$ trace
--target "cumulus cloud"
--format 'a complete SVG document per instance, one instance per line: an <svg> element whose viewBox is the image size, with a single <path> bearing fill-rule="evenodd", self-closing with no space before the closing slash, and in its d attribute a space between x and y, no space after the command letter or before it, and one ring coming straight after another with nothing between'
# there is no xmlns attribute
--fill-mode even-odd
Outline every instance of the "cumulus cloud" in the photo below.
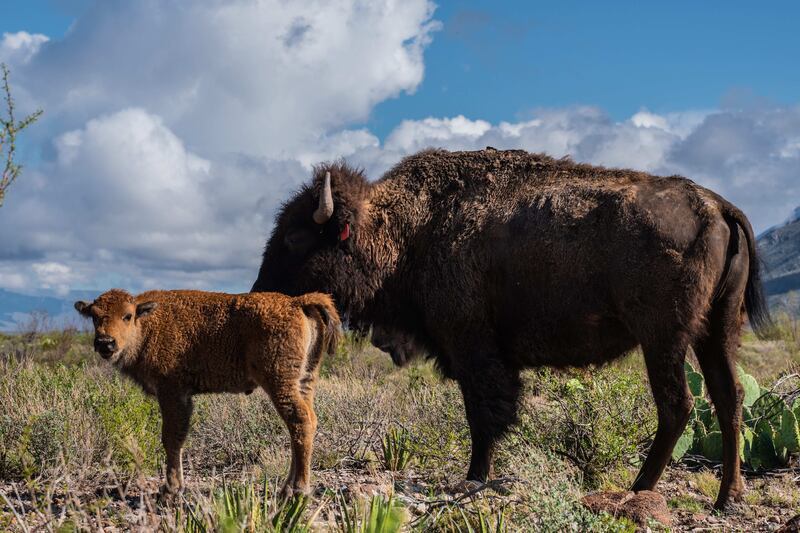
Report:
<svg viewBox="0 0 800 533"><path fill-rule="evenodd" d="M29 90L51 118L77 126L98 115L138 106L160 117L185 143L207 154L235 151L279 157L314 141L320 135L353 122L365 120L376 103L405 92L414 92L424 73L423 49L439 24L431 20L434 7L428 0L392 1L337 0L333 2L264 0L170 2L146 0L134 2L98 2L78 21L64 39L38 53L20 75L33 82Z"/></svg>
<svg viewBox="0 0 800 533"><path fill-rule="evenodd" d="M248 284L243 268L255 268L266 229L280 198L284 197L304 180L308 171L296 160L285 161L232 156L211 162L188 150L182 141L156 116L139 109L127 109L91 120L82 128L65 132L54 139L55 153L52 161L38 167L35 174L18 183L14 193L17 200L4 206L2 217L9 222L0 227L5 256L32 260L41 286L61 287L71 282L91 282L91 275L70 275L44 259L66 255L70 262L82 265L78 268L138 286L137 276L157 284L158 271L175 280L175 273L202 272L190 286L204 286L213 275L210 271L242 271L240 279L229 281L238 286ZM185 285L187 277L177 274Z"/></svg>
<svg viewBox="0 0 800 533"><path fill-rule="evenodd" d="M31 59L39 50L43 44L49 41L48 37L42 34L31 34L24 31L13 33L3 33L0 43L0 61L13 66L28 63Z"/></svg>
<svg viewBox="0 0 800 533"><path fill-rule="evenodd" d="M167 2L144 0L140 2L97 2L84 12L63 39L48 43L46 36L24 33L6 34L0 42L0 60L12 63L15 94L22 112L40 106L47 115L24 138L43 147L43 161L27 168L0 214L0 286L20 288L121 285L136 289L155 286L247 288L252 281L264 239L278 205L307 178L311 164L379 146L377 138L365 130L345 130L346 125L364 120L379 101L416 90L424 74L423 51L439 24L432 19L434 5L428 0L362 2L358 0L284 2L280 0ZM68 267L69 273L52 268L56 264Z"/></svg>
<svg viewBox="0 0 800 533"><path fill-rule="evenodd" d="M535 110L532 119L515 123L503 122L495 125L459 116L452 118L429 118L418 121L404 121L388 137L380 154L368 153L364 163L368 168L378 170L406 154L427 147L469 150L492 146L499 148L517 148L548 153L557 157L568 155L575 160L608 166L634 168L662 175L681 174L717 191L744 209L757 229L762 230L783 220L800 201L800 107L783 107L680 112L660 115L643 109L624 121L614 121L600 109L589 107Z"/></svg>
<svg viewBox="0 0 800 533"><path fill-rule="evenodd" d="M47 115L25 138L43 147L41 161L28 167L0 211L0 287L18 290L48 289L62 294L70 289L121 286L136 290L160 287L247 290L256 273L264 241L280 203L308 179L312 164L341 157L364 167L374 179L406 155L430 146L454 149L522 148L609 166L632 167L660 174L681 173L717 190L745 209L758 230L783 220L799 202L800 107L686 111L662 114L643 109L621 122L592 106L532 110L524 121L491 123L478 117L435 117L401 122L383 141L359 125L379 101L416 90L424 74L423 50L437 27L429 0L363 2L358 0L284 2L279 0L168 2L144 0L137 2L96 2L58 42L23 32L5 35L0 43L0 60L11 62L20 109L44 107Z"/></svg>

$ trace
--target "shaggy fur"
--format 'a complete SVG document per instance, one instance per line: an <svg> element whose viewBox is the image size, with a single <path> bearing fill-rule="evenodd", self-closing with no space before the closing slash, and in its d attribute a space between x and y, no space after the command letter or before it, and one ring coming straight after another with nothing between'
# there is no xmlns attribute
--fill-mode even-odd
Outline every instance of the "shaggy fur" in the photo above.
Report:
<svg viewBox="0 0 800 533"><path fill-rule="evenodd" d="M330 298L324 294L312 293L292 298L281 294L253 294L233 295L195 291L153 291L134 296L115 288L101 295L93 303L75 302L76 309L94 322L96 351L158 400L163 420L162 440L167 456L165 493L176 493L183 486L181 450L189 429L193 395L204 393L249 393L259 386L267 392L290 431L292 455L290 472L283 493L306 492L309 486L310 462L316 418L313 408L314 387L322 354L336 350L340 325L338 315Z"/></svg>
<svg viewBox="0 0 800 533"><path fill-rule="evenodd" d="M755 242L749 222L738 209L712 192L682 177L657 177L634 171L596 167L519 151L487 150L472 152L425 151L405 159L375 183L369 183L361 172L341 163L317 167L313 181L284 205L268 243L253 291L276 290L294 295L314 289L332 293L353 326L373 329L373 342L400 364L423 352L434 358L445 376L458 380L463 395L473 443L468 479L483 481L489 475L494 444L516 419L522 368L546 365L558 367L603 364L642 346L658 414L658 429L650 452L634 484L634 491L654 488L687 421L692 403L682 369L688 346L694 346L719 417L724 441L723 479L716 505L721 507L744 491L737 457L742 395L736 376L734 360L745 308L757 332L769 321L759 281ZM312 219L324 174L330 170L335 207L332 219L320 227ZM349 225L349 239L340 240L345 225Z"/></svg>

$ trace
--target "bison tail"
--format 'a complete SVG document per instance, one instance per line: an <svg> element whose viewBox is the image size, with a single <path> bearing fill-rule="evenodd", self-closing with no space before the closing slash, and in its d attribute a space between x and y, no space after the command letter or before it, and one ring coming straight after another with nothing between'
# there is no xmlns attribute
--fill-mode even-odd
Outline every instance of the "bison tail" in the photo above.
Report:
<svg viewBox="0 0 800 533"><path fill-rule="evenodd" d="M318 365L324 355L330 355L336 352L342 333L341 321L332 300L329 296L319 293L310 293L298 297L304 314L316 322L318 334L318 340L309 360L309 367L314 368Z"/></svg>
<svg viewBox="0 0 800 533"><path fill-rule="evenodd" d="M723 205L723 215L733 231L737 231L737 226L743 229L745 235L749 258L749 270L744 299L745 310L752 328L759 338L763 338L773 326L761 279L761 262L759 257L754 234L750 223L744 214L737 208L726 201Z"/></svg>

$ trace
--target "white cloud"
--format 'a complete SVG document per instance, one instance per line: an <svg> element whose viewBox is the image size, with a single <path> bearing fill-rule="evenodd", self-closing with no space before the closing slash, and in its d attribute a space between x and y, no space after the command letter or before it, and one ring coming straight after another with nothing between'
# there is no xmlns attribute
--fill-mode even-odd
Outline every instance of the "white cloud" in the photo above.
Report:
<svg viewBox="0 0 800 533"><path fill-rule="evenodd" d="M5 221L0 229L6 256L37 261L34 272L53 275L58 273L47 258L60 257L85 273L69 281L89 283L99 275L136 287L162 274L164 280L178 280L196 287L224 281L211 271L241 271L240 279L227 282L240 287L247 284L257 263L266 230L278 203L304 180L309 172L299 162L237 156L221 157L213 163L188 150L180 139L155 116L140 109L127 109L91 120L82 128L64 133L54 140L55 154L52 162L40 166L33 180L29 175L14 186L15 201L6 204L0 215ZM68 281L45 281L40 275L39 283L59 287ZM198 272L198 279L192 280L180 273Z"/></svg>
<svg viewBox="0 0 800 533"><path fill-rule="evenodd" d="M800 141L800 107L780 107L743 110L693 111L659 114L642 110L625 121L613 121L602 110L591 107L572 108L535 110L533 119L515 123L502 122L496 125L459 116L452 118L429 118L418 121L404 121L388 137L381 152L369 151L362 155L361 163L374 172L383 170L403 155L430 146L461 150L480 149L490 145L499 148L519 148L559 156L570 155L576 160L613 167L628 167L664 175L681 174L715 190L744 209L758 231L782 220L800 201Z"/></svg>
<svg viewBox="0 0 800 533"><path fill-rule="evenodd" d="M45 147L42 162L28 166L0 211L0 286L16 290L127 287L133 290L170 287L246 290L255 276L265 238L280 203L308 179L313 163L343 157L365 168L374 179L405 155L433 145L452 149L519 148L610 166L632 167L661 174L680 173L708 185L744 208L758 230L779 222L800 202L800 107L656 113L643 109L626 120L614 121L603 110L590 106L533 110L526 120L493 124L478 117L435 117L401 122L382 143L370 130L351 126L364 121L377 103L417 88L424 74L423 49L438 25L432 19L432 5L428 0L303 2L201 0L189 3L143 0L139 2L96 2L61 41L47 42L46 36L7 33L0 42L0 59L11 61L20 111L44 106L46 117L24 137Z"/></svg>
<svg viewBox="0 0 800 533"><path fill-rule="evenodd" d="M375 104L404 92L414 92L424 74L423 50L439 23L432 22L433 4L427 0L393 1L338 0L334 2L265 0L167 2L144 0L135 2L97 2L63 39L38 53L20 75L36 82L28 88L49 118L76 127L97 116L132 107L143 108L157 116L188 145L205 154L239 151L262 156L284 157L332 130L366 118Z"/></svg>
<svg viewBox="0 0 800 533"><path fill-rule="evenodd" d="M26 64L39 50L43 44L49 41L48 37L42 34L31 34L24 31L13 33L3 33L0 43L0 61L12 65Z"/></svg>
<svg viewBox="0 0 800 533"><path fill-rule="evenodd" d="M80 277L75 275L69 266L55 262L45 262L43 263L33 263L31 266L33 272L38 279L40 287L53 290L58 294L65 295L69 292L71 284L77 281L80 281Z"/></svg>
<svg viewBox="0 0 800 533"><path fill-rule="evenodd" d="M427 118L420 121L405 120L388 136L386 143L386 149L406 153L411 153L428 146L444 143L453 148L472 145L476 139L480 138L491 129L491 124L482 120L470 120L461 115L451 118Z"/></svg>

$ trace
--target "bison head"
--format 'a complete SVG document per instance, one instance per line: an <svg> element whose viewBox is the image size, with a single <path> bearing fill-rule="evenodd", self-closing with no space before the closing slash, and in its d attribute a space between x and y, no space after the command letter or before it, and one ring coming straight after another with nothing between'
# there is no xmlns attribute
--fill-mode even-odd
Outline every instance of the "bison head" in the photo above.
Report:
<svg viewBox="0 0 800 533"><path fill-rule="evenodd" d="M125 291L117 289L113 289L98 297L93 303L78 301L74 304L76 310L83 316L92 319L95 331L94 346L95 351L103 358L116 364L121 362L120 359L126 348L135 343L138 336L139 321L153 311L157 306L156 301L136 302L133 296Z"/></svg>
<svg viewBox="0 0 800 533"><path fill-rule="evenodd" d="M316 168L311 184L305 186L282 207L266 246L260 271L251 291L271 291L294 295L315 291L332 294L339 310L348 321L350 327L364 333L373 328L372 343L390 354L396 364L403 365L422 350L411 332L415 328L399 327L398 291L387 287L387 279L391 278L398 252L390 236L392 222L386 211L387 200L385 194L376 205L377 184L370 184L361 171L341 162Z"/></svg>
<svg viewBox="0 0 800 533"><path fill-rule="evenodd" d="M316 168L311 184L303 186L297 194L284 204L277 217L275 226L267 243L258 277L252 288L253 292L271 291L294 295L312 291L331 293L345 313L362 307L375 289L375 266L363 249L370 237L362 233L365 227L371 186L361 171L341 162Z"/></svg>

